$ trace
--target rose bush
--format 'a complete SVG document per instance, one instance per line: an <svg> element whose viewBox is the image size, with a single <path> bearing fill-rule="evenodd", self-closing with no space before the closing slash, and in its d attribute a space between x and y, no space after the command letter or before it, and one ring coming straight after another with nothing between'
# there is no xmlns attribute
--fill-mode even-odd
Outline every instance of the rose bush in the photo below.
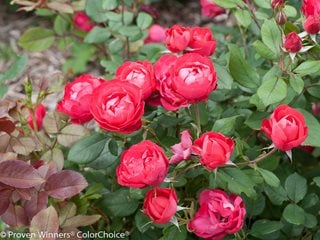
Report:
<svg viewBox="0 0 320 240"><path fill-rule="evenodd" d="M71 53L63 65L64 79L72 81L60 86L64 92L54 111L46 103L46 97L59 86L41 83L37 95L31 79L25 85L26 99L17 102L7 99L0 104L0 198L1 230L35 233L49 230L53 233L98 232L104 231L126 233L125 239L230 239L319 240L320 151L319 96L320 51L318 31L319 11L318 1L267 1L219 0L198 2L198 11L207 16L199 20L199 26L188 26L176 23L171 26L157 26L158 11L144 1L88 0L79 5L68 1L47 0L40 3L15 0L25 10L35 10L36 15L47 18L48 24L27 29L19 39L20 46L29 51L42 51L53 46ZM0 83L19 73L20 66L27 66L27 56L18 58L8 72L0 75ZM88 74L94 68L96 77Z"/></svg>

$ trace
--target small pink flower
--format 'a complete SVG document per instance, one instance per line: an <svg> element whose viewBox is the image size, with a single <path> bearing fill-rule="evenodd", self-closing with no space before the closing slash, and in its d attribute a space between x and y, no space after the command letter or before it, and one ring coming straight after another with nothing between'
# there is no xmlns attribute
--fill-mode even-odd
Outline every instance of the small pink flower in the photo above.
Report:
<svg viewBox="0 0 320 240"><path fill-rule="evenodd" d="M166 29L160 25L156 24L153 24L148 30L148 36L145 40L144 42L147 43L161 43L165 41L166 37Z"/></svg>
<svg viewBox="0 0 320 240"><path fill-rule="evenodd" d="M44 118L46 114L46 110L43 104L39 104L36 108L34 112L35 122L37 126L37 130L40 131L42 128L42 123ZM27 119L28 124L30 127L30 128L34 130L33 113L32 115L31 111Z"/></svg>
<svg viewBox="0 0 320 240"><path fill-rule="evenodd" d="M177 164L184 160L188 159L190 157L191 153L192 142L192 138L190 134L189 130L184 130L186 131L181 132L181 142L172 146L171 149L174 154L170 159L169 163L172 164Z"/></svg>
<svg viewBox="0 0 320 240"><path fill-rule="evenodd" d="M214 17L225 13L225 9L222 8L217 5L211 0L200 0L201 8L202 6L201 11L202 15L206 16L210 18L212 18Z"/></svg>

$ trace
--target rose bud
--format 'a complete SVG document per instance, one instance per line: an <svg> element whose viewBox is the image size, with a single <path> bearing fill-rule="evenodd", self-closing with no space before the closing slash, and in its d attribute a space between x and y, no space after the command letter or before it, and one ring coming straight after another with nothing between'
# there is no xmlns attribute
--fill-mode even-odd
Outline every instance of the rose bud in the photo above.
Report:
<svg viewBox="0 0 320 240"><path fill-rule="evenodd" d="M163 150L156 144L148 140L139 143L132 146L128 149L123 152L121 156L120 163L116 171L117 179L120 185L129 187L134 188L142 188L146 187L151 186L155 187L161 184L164 180L168 172L169 168L169 162Z"/></svg>
<svg viewBox="0 0 320 240"><path fill-rule="evenodd" d="M310 16L311 15L317 17L315 16L320 16L320 1L318 0L303 0L301 8L302 13L303 13L306 18Z"/></svg>
<svg viewBox="0 0 320 240"><path fill-rule="evenodd" d="M202 15L207 17L212 18L214 17L225 13L225 9L222 8L214 3L213 1L209 0L200 0L201 8L201 13Z"/></svg>
<svg viewBox="0 0 320 240"><path fill-rule="evenodd" d="M142 98L143 100L147 98L152 94L156 87L156 82L154 76L152 64L148 61L129 62L129 61L123 64L118 68L116 72L116 76L117 80L119 80L123 82L128 82L135 85L136 86L141 90L142 94Z"/></svg>
<svg viewBox="0 0 320 240"><path fill-rule="evenodd" d="M46 110L43 104L39 104L35 109L34 112L34 116L31 111L27 119L28 124L30 127L30 128L34 130L34 121L35 119L36 126L37 126L37 130L39 131L43 128L42 127L43 120L46 114ZM32 118L36 118L34 119Z"/></svg>
<svg viewBox="0 0 320 240"><path fill-rule="evenodd" d="M200 157L200 163L204 166L209 170L213 170L217 168L230 162L230 157L233 151L234 147L234 142L232 138L229 138L220 133L214 132L206 132L199 137L201 138L196 139L192 147L192 152Z"/></svg>
<svg viewBox="0 0 320 240"><path fill-rule="evenodd" d="M172 146L171 149L171 150L174 154L170 159L169 163L172 164L177 164L184 160L188 159L191 155L192 139L189 130L184 130L186 131L181 132L181 142Z"/></svg>
<svg viewBox="0 0 320 240"><path fill-rule="evenodd" d="M275 147L283 151L288 151L301 145L307 137L308 133L308 128L305 121L304 116L298 111L292 108L287 105L281 105L275 108L269 119L263 119L261 130L264 131L267 137L271 139Z"/></svg>
<svg viewBox="0 0 320 240"><path fill-rule="evenodd" d="M77 12L74 17L73 20L74 25L79 29L86 32L89 32L94 26L91 21L89 17L87 16L85 12L81 11L82 12Z"/></svg>
<svg viewBox="0 0 320 240"><path fill-rule="evenodd" d="M177 24L166 30L166 45L168 49L172 52L178 52L182 51L188 46L191 36L189 28L184 27Z"/></svg>
<svg viewBox="0 0 320 240"><path fill-rule="evenodd" d="M306 20L304 24L304 29L310 34L317 34L320 30L320 16L309 16Z"/></svg>
<svg viewBox="0 0 320 240"><path fill-rule="evenodd" d="M105 82L93 91L93 97L90 104L90 110L95 120L103 130L118 132L124 134L128 134L140 129L142 124L141 118L144 113L144 103L142 100L142 93L138 87L128 82L124 82L117 80L113 80Z"/></svg>
<svg viewBox="0 0 320 240"><path fill-rule="evenodd" d="M191 34L191 38L188 47L192 49L190 50L186 50L189 52L196 53L200 54L204 56L211 56L214 52L216 48L216 42L213 38L211 30L208 28L194 27L190 29Z"/></svg>
<svg viewBox="0 0 320 240"><path fill-rule="evenodd" d="M62 100L58 103L57 107L57 111L62 112L71 117L71 122L79 124L84 123L90 121L93 117L90 111L90 104L92 96L94 89L101 85L105 81L100 78L96 78L91 75L83 74L75 79L73 82L69 83L65 86L64 96Z"/></svg>
<svg viewBox="0 0 320 240"><path fill-rule="evenodd" d="M284 25L287 21L287 17L285 13L286 12L280 11L276 14L276 15L275 19L279 26L280 25Z"/></svg>
<svg viewBox="0 0 320 240"><path fill-rule="evenodd" d="M228 234L233 234L239 231L243 227L246 211L242 198L238 195L232 194L229 196L223 191L218 189L212 190L206 189L201 192L199 199L199 203L200 207L191 221L187 225L189 230L199 237L207 239L221 240Z"/></svg>
<svg viewBox="0 0 320 240"><path fill-rule="evenodd" d="M153 24L148 30L148 37L143 41L146 43L162 43L164 42L166 38L166 33L165 35L166 29L161 26L157 24Z"/></svg>
<svg viewBox="0 0 320 240"><path fill-rule="evenodd" d="M175 214L177 210L177 203L178 201L176 193L174 189L166 188L154 188L147 192L145 198L143 206L143 212L150 217L150 219L154 222L158 224L164 224L169 222Z"/></svg>
<svg viewBox="0 0 320 240"><path fill-rule="evenodd" d="M287 51L293 53L299 52L301 50L302 46L302 40L300 36L295 32L291 32L285 36L284 46Z"/></svg>
<svg viewBox="0 0 320 240"><path fill-rule="evenodd" d="M284 0L272 0L271 3L272 8L278 10L282 9L283 7L284 9L285 2L284 4Z"/></svg>
<svg viewBox="0 0 320 240"><path fill-rule="evenodd" d="M320 115L320 102L316 103L312 103L312 111L313 115L319 117Z"/></svg>

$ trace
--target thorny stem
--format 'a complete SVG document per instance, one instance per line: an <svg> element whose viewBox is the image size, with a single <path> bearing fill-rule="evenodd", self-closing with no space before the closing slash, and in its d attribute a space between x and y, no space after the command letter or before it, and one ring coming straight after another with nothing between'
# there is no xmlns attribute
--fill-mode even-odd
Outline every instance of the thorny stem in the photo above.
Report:
<svg viewBox="0 0 320 240"><path fill-rule="evenodd" d="M200 115L199 106L200 105L196 104L194 106L196 118L197 134L196 133L198 139L199 135L200 137L201 131L201 122Z"/></svg>
<svg viewBox="0 0 320 240"><path fill-rule="evenodd" d="M184 169L180 173L175 176L176 180L177 179L184 173L191 169L201 165L201 163L196 163L191 165L190 165Z"/></svg>
<svg viewBox="0 0 320 240"><path fill-rule="evenodd" d="M272 149L272 150L267 153L263 153L253 160L247 162L237 163L235 164L238 166L253 166L257 163L263 160L271 155L278 150L275 148Z"/></svg>
<svg viewBox="0 0 320 240"><path fill-rule="evenodd" d="M127 60L130 58L130 53L129 38L127 37L125 37L125 43L123 57L126 61ZM121 17L122 25L125 25L124 20L124 11L125 5L123 0L121 0Z"/></svg>

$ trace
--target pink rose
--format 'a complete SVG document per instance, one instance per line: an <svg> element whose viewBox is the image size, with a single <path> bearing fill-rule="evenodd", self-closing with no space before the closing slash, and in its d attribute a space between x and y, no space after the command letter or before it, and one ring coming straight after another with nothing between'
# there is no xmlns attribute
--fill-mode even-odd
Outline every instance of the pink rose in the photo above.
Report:
<svg viewBox="0 0 320 240"><path fill-rule="evenodd" d="M225 13L225 9L222 8L217 5L211 0L200 0L201 7L201 11L202 15L206 16L210 18L220 15Z"/></svg>
<svg viewBox="0 0 320 240"><path fill-rule="evenodd" d="M143 208L144 213L149 216L152 221L158 224L163 224L168 223L175 214L177 210L177 203L178 201L176 193L174 189L166 188L154 188L147 192L145 198Z"/></svg>
<svg viewBox="0 0 320 240"><path fill-rule="evenodd" d="M154 76L152 64L148 61L144 61L130 62L128 61L123 64L118 68L116 72L116 79L124 82L128 82L137 86L142 92L142 98L143 100L147 98L152 94L156 87L156 82Z"/></svg>
<svg viewBox="0 0 320 240"><path fill-rule="evenodd" d="M168 49L172 52L178 52L182 51L188 46L191 36L189 28L184 27L180 25L177 24L166 30L166 45Z"/></svg>
<svg viewBox="0 0 320 240"><path fill-rule="evenodd" d="M161 43L165 41L166 37L166 29L162 27L163 26L157 24L153 24L148 30L148 36L145 40L144 42L147 43Z"/></svg>
<svg viewBox="0 0 320 240"><path fill-rule="evenodd" d="M37 127L37 129L39 132L42 128L42 123L44 118L46 114L46 110L43 104L39 104L35 109L34 112L34 116L30 111L30 113L27 119L28 124L32 130L33 128L34 130L34 124L33 117L35 118L35 122Z"/></svg>
<svg viewBox="0 0 320 240"><path fill-rule="evenodd" d="M206 189L201 192L199 199L199 203L200 207L192 220L188 224L189 230L199 237L207 239L221 240L228 234L233 234L239 231L242 227L245 219L246 211L242 198L238 195L232 194L229 196L223 191L218 189L212 190Z"/></svg>
<svg viewBox="0 0 320 240"><path fill-rule="evenodd" d="M281 105L275 108L269 119L263 119L261 130L265 132L265 133L272 141L275 147L283 151L288 151L293 148L297 147L307 138L308 132L308 128L305 121L304 117L301 113L287 105Z"/></svg>
<svg viewBox="0 0 320 240"><path fill-rule="evenodd" d="M287 51L293 53L299 52L301 50L302 46L302 40L300 36L295 32L290 32L292 33L288 33L285 37L284 46Z"/></svg>
<svg viewBox="0 0 320 240"><path fill-rule="evenodd" d="M158 82L158 87L161 97L160 101L167 110L175 110L181 107L184 107L191 103L195 103L207 100L210 93L217 88L217 76L212 61L208 58L195 53L188 53L178 58L178 57L170 55L164 55L159 59L155 65L155 75Z"/></svg>
<svg viewBox="0 0 320 240"><path fill-rule="evenodd" d="M95 120L99 125L102 128L108 131L112 131L121 133L128 134L140 129L142 124L141 119L144 113L144 101L142 101L142 93L138 87L128 82L124 82L117 80L109 80L111 81L106 81L93 91L93 97L90 103L90 110Z"/></svg>
<svg viewBox="0 0 320 240"><path fill-rule="evenodd" d="M220 133L214 132L207 132L203 134L199 138L194 141L194 145L192 147L192 152L197 155L201 157L200 161L202 165L203 165L209 170L214 170L220 166L224 165L230 161L230 157L233 151L234 147L234 142L232 138L229 138Z"/></svg>
<svg viewBox="0 0 320 240"><path fill-rule="evenodd" d="M200 54L204 56L211 56L214 52L216 48L216 42L213 38L211 30L208 28L194 27L190 29L191 34L191 38L188 46L192 49L187 51L190 51L188 52L196 53Z"/></svg>
<svg viewBox="0 0 320 240"><path fill-rule="evenodd" d="M116 171L117 179L120 185L129 187L134 188L142 188L150 186L157 186L161 184L164 180L168 172L169 168L169 162L163 150L156 144L148 140L139 143L132 146L127 150L122 153L120 163Z"/></svg>
<svg viewBox="0 0 320 240"><path fill-rule="evenodd" d="M310 15L315 16L320 16L320 1L318 0L303 0L303 1L302 5L301 10L305 17L309 17Z"/></svg>
<svg viewBox="0 0 320 240"><path fill-rule="evenodd" d="M304 29L310 34L317 34L320 30L320 18L319 16L315 16L309 15L311 16L307 17L306 21L304 23Z"/></svg>
<svg viewBox="0 0 320 240"><path fill-rule="evenodd" d="M101 85L105 81L100 78L96 78L91 75L83 74L75 79L73 82L66 84L65 88L63 100L60 101L57 106L57 111L62 112L66 114L71 118L71 122L81 124L90 121L93 117L90 111L90 104L92 96L94 89Z"/></svg>
<svg viewBox="0 0 320 240"><path fill-rule="evenodd" d="M91 21L89 17L87 16L85 12L81 11L82 12L77 12L74 17L73 20L74 25L79 29L86 32L89 32L94 26Z"/></svg>
<svg viewBox="0 0 320 240"><path fill-rule="evenodd" d="M177 164L184 160L188 159L191 155L192 138L190 134L189 130L184 130L186 131L181 132L181 142L172 146L171 149L174 154L170 159L169 163L172 164Z"/></svg>

